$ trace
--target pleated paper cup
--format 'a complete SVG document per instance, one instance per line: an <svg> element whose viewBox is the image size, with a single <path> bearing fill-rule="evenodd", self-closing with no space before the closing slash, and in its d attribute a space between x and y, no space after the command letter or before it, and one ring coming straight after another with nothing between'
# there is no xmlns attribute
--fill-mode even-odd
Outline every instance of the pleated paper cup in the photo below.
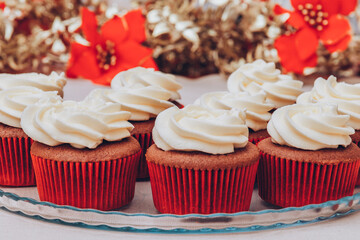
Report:
<svg viewBox="0 0 360 240"><path fill-rule="evenodd" d="M140 151L132 155L118 159L92 162L57 161L32 155L36 177L39 196L41 201L46 201L61 205L69 205L81 208L92 208L102 210L110 210L119 208L127 204L133 199L136 179L136 173L141 152Z"/></svg>
<svg viewBox="0 0 360 240"><path fill-rule="evenodd" d="M360 165L360 161L331 163L327 164L323 163L298 161L276 157L263 152L260 150L261 156L258 171L258 185L260 197L265 201L281 207L297 207L311 204L315 204L338 199L343 197L352 195L354 190L358 172Z"/></svg>
<svg viewBox="0 0 360 240"><path fill-rule="evenodd" d="M249 138L248 136L249 140L248 141L256 145L256 144L262 140L266 139L267 138L271 136L266 132L268 131L264 130L261 130L257 131L249 130Z"/></svg>
<svg viewBox="0 0 360 240"><path fill-rule="evenodd" d="M249 210L252 194L258 163L233 169L205 170L195 170L164 166L152 162L148 162L149 171L154 204L157 210L162 213L183 214L197 213L200 214L223 213L231 213Z"/></svg>
<svg viewBox="0 0 360 240"><path fill-rule="evenodd" d="M139 143L142 149L142 153L140 157L139 164L137 171L137 179L145 179L149 178L149 173L147 164L145 154L148 148L153 144L152 135L151 133L144 133L142 134L136 134L132 135Z"/></svg>
<svg viewBox="0 0 360 240"><path fill-rule="evenodd" d="M33 141L29 138L5 137L0 138L1 143L0 150L0 185L5 186L21 187L28 186L32 186L36 185L35 177L32 163L30 153L30 148Z"/></svg>
<svg viewBox="0 0 360 240"><path fill-rule="evenodd" d="M248 141L256 145L257 143L267 138L268 137L258 138L251 138L249 135L249 140Z"/></svg>
<svg viewBox="0 0 360 240"><path fill-rule="evenodd" d="M172 103L180 109L184 108L184 105L176 101L172 101Z"/></svg>
<svg viewBox="0 0 360 240"><path fill-rule="evenodd" d="M360 186L360 172L359 170L358 176L356 182L356 186ZM359 141L355 141L353 140L354 143L359 147L360 147L360 142Z"/></svg>
<svg viewBox="0 0 360 240"><path fill-rule="evenodd" d="M133 134L132 135L139 143L142 149L142 154L140 158L137 174L137 179L140 180L148 180L149 178L149 174L148 167L146 161L146 157L145 155L147 150L153 143L152 135L152 131L153 125L151 125L151 128L148 128L145 133L141 131ZM184 106L176 101L171 102L173 103L179 108L183 108ZM133 125L134 124L135 128L137 128L137 123L136 121L132 121ZM154 120L153 123L154 125Z"/></svg>

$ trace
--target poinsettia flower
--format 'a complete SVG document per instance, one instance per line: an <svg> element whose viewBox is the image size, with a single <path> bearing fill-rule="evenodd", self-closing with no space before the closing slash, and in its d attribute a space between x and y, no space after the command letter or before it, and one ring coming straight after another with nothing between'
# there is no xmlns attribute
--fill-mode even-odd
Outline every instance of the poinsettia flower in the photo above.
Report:
<svg viewBox="0 0 360 240"><path fill-rule="evenodd" d="M152 58L152 49L142 46L141 43L145 41L146 37L145 32L145 19L140 10L132 10L122 17L115 16L111 19L104 23L98 32L98 25L96 15L86 8L82 8L82 22L81 29L85 38L89 43L87 46L76 42L71 43L70 57L66 72L67 76L75 78L78 77L89 79L96 83L100 84L109 85L113 77L120 72L138 66L147 67L157 69L156 64Z"/></svg>
<svg viewBox="0 0 360 240"><path fill-rule="evenodd" d="M320 41L329 52L343 51L347 48L351 38L351 27L347 18L345 17L355 10L357 4L357 0L334 0L330 1L324 0L290 0L294 10L292 11L287 10L278 5L275 6L274 11L277 14L289 13L289 17L286 22L297 30L294 33L283 35L276 39L275 44L281 63L285 70L297 73L303 73L304 68L309 67L315 67L317 63L317 57L316 52Z"/></svg>

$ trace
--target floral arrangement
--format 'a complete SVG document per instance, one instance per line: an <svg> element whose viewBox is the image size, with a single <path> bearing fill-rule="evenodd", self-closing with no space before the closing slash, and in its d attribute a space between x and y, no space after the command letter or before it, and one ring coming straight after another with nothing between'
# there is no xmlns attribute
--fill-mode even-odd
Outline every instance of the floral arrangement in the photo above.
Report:
<svg viewBox="0 0 360 240"><path fill-rule="evenodd" d="M152 57L152 49L140 45L146 39L144 26L145 20L140 10L133 10L120 17L116 16L105 22L98 32L98 25L95 13L83 7L82 12L82 22L81 29L88 43L85 45L75 41L71 43L70 49L70 57L66 72L67 77L80 77L92 80L93 82L106 85L109 85L113 77L120 72L138 66L148 67L158 69Z"/></svg>
<svg viewBox="0 0 360 240"><path fill-rule="evenodd" d="M281 64L285 70L297 73L302 74L306 67L315 67L318 63L318 55L317 51L320 43L329 53L341 52L345 51L348 47L352 37L351 27L349 21L346 17L355 10L357 4L357 0L341 1L343 0L326 1L308 0L304 1L300 0L292 0L291 3L294 9L293 11L287 10L278 5L275 6L274 11L277 14L288 14L289 16L285 23L291 26L293 29L288 31L276 39L274 46L277 49Z"/></svg>
<svg viewBox="0 0 360 240"><path fill-rule="evenodd" d="M78 6L91 7L95 12L99 14L103 12L104 5L90 1L72 0L51 1L47 0L29 1L7 0L1 2L0 15L0 66L1 72L8 72L13 73L33 71L37 71L47 73L58 69L62 71L67 60L70 43L75 39L79 38L78 28L81 24L81 20L79 16L79 10Z"/></svg>
<svg viewBox="0 0 360 240"><path fill-rule="evenodd" d="M287 10L272 1L251 0L199 1L194 0L169 2L164 0L148 1L144 8L147 18L148 43L154 50L154 57L160 69L166 72L173 72L189 76L196 76L214 72L231 73L244 63L260 59L276 62L286 72L302 75L307 75L316 72L323 74L333 73L339 76L350 76L360 74L360 36L355 36L350 26L347 16L354 13L357 5L357 0L344 1L340 0L329 1L323 0L290 0L294 11ZM356 14L359 19L360 12L358 8Z"/></svg>
<svg viewBox="0 0 360 240"><path fill-rule="evenodd" d="M341 76L360 75L360 36L355 34L360 32L360 8L357 0L335 0L331 1L319 0L291 0L292 10L286 9L272 1L256 0L197 0L175 1L158 0L136 1L138 8L126 12L106 5L103 1L89 0L39 0L35 1L3 0L0 4L0 71L13 73L33 71L48 73L53 70L65 70L68 77L89 79L96 83L108 85L116 73L137 66L149 67L172 73L195 77L211 73L220 73L229 74L245 63L260 59L274 62L286 72L302 75L306 75L316 72L322 74L332 73ZM349 24L351 17L353 25Z"/></svg>

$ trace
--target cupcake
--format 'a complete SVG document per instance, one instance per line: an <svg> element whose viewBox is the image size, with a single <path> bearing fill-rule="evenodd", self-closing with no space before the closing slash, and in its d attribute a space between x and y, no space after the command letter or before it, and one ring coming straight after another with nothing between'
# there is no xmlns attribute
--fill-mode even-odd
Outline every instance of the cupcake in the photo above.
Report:
<svg viewBox="0 0 360 240"><path fill-rule="evenodd" d="M271 115L270 111L274 108L274 105L265 101L265 93L263 92L256 93L252 95L246 92L238 92L232 93L224 91L220 92L212 92L203 94L202 96L195 101L195 104L199 104L204 107L214 109L230 110L233 109L241 109L246 111L246 124L249 129L249 141L255 144L261 140L265 138L269 137L266 129L267 123L270 119Z"/></svg>
<svg viewBox="0 0 360 240"><path fill-rule="evenodd" d="M350 117L348 125L355 129L355 133L351 137L353 142L359 146L360 146L360 84L350 84L343 82L338 83L336 77L330 76L327 80L321 77L315 80L314 85L311 91L303 93L298 97L297 102L302 104L309 103L332 103L337 105L339 113L349 115ZM360 175L357 181L357 185L360 185Z"/></svg>
<svg viewBox="0 0 360 240"><path fill-rule="evenodd" d="M258 172L258 178L259 194L262 199L272 204L283 207L295 207L338 199L353 194L356 180L360 165L360 150L351 140L350 135L354 133L354 129L348 126L349 115L339 115L336 105L319 104L294 104L277 109L273 114L267 128L271 137L261 141L257 144L261 155Z"/></svg>
<svg viewBox="0 0 360 240"><path fill-rule="evenodd" d="M129 112L122 111L119 104L100 102L98 104L88 105L72 101L57 102L52 100L50 101L41 101L26 108L22 114L21 125L25 132L35 141L31 148L31 154L34 166L39 196L41 201L46 201L61 205L69 205L81 208L93 208L101 210L117 209L129 203L134 195L137 165L141 152L140 146L136 140L129 135L133 127L127 120L130 116Z"/></svg>
<svg viewBox="0 0 360 240"><path fill-rule="evenodd" d="M354 143L358 144L360 140L360 84L350 84L343 82L338 83L336 77L331 76L326 80L322 78L315 79L314 86L311 91L303 93L298 97L297 102L302 104L309 103L332 103L337 105L339 113L349 115L350 117L348 124L355 129L355 134L351 135Z"/></svg>
<svg viewBox="0 0 360 240"><path fill-rule="evenodd" d="M195 213L206 214L223 212L228 213L244 211L249 209L259 158L259 152L255 145L248 142L248 129L245 123L245 113L240 110L213 110L197 105L189 105L182 109L176 107L170 108L160 113L156 119L153 134L154 144L149 148L146 154L146 159L148 164L154 205L160 213L184 214Z"/></svg>
<svg viewBox="0 0 360 240"><path fill-rule="evenodd" d="M288 75L281 74L280 70L276 69L274 63L267 63L262 60L257 60L253 62L243 65L229 76L227 83L227 87L230 92L248 92L252 94L264 91L266 94L266 101L275 105L275 108L278 108L295 103L298 96L303 92L302 90L303 82L298 80L294 80Z"/></svg>
<svg viewBox="0 0 360 240"><path fill-rule="evenodd" d="M150 68L137 67L121 72L115 76L111 82L111 88L116 90L117 89L127 88L131 89L144 88L142 87L153 86L158 87L170 94L169 101L176 101L181 98L178 91L183 87L175 80L175 75L163 73Z"/></svg>
<svg viewBox="0 0 360 240"><path fill-rule="evenodd" d="M66 83L64 73L57 74L56 72L53 72L49 75L38 73L32 73L10 74L4 73L0 74L0 89L2 90L14 87L21 86L28 86L35 87L44 91L55 91L63 98L63 89Z"/></svg>
<svg viewBox="0 0 360 240"><path fill-rule="evenodd" d="M47 92L35 87L27 86L22 86L18 87L11 87L4 90L0 90L0 139L1 143L0 154L0 185L7 186L31 186L36 184L33 168L30 155L30 148L32 141L21 128L20 122L20 118L23 111L27 106L36 102L44 98L58 97L60 99L56 91Z"/></svg>
<svg viewBox="0 0 360 240"><path fill-rule="evenodd" d="M149 177L147 166L145 159L145 153L148 147L153 143L152 138L152 131L156 116L162 111L175 105L183 107L175 101L181 97L178 91L181 87L181 85L175 81L175 77L173 75L161 73L152 69L138 67L120 73L114 77L111 83L112 90L97 89L90 93L88 97L84 101L100 98L104 99L107 101L122 104L122 110L131 112L131 116L129 120L135 127L131 133L139 142L143 150L139 165L137 179L145 179Z"/></svg>

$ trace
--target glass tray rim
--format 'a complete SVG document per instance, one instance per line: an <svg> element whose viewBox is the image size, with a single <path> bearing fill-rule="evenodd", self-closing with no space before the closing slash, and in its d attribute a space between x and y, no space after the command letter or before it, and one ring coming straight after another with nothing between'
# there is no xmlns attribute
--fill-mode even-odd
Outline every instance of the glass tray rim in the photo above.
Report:
<svg viewBox="0 0 360 240"><path fill-rule="evenodd" d="M166 218L167 217L179 219L197 218L204 219L209 219L225 217L230 218L238 216L250 215L259 215L275 213L285 213L315 209L323 209L329 207L333 207L337 205L354 203L347 211L343 212L334 210L332 214L328 216L319 216L309 220L297 219L290 223L282 222L275 222L269 225L254 225L246 227L227 227L218 229L212 228L188 229L184 228L164 229L156 227L138 228L130 226L118 227L109 226L105 224L93 225L85 223L80 221L76 222L71 222L58 218L51 219L40 215L30 215L25 213L20 209L12 210L0 203L0 208L34 219L41 220L61 224L87 228L92 229L111 230L127 232L137 232L142 233L146 232L151 233L172 233L185 234L198 233L202 234L213 233L226 233L249 232L272 229L296 226L313 223L347 215L356 212L360 210L360 192L357 193L351 196L344 197L337 200L333 200L322 203L306 205L301 207L290 207L278 209L269 209L257 211L246 211L234 213L195 214L176 215L174 214L157 214L135 213L127 213L116 211L104 211L93 209L83 209L71 206L63 205L59 205L52 203L43 201L39 201L32 198L18 196L17 194L4 191L5 190L0 189L0 198L5 197L15 201L24 201L35 205L46 206L58 209L64 209L79 212L87 212L105 215L118 215L126 217ZM358 210L354 208L358 206Z"/></svg>

